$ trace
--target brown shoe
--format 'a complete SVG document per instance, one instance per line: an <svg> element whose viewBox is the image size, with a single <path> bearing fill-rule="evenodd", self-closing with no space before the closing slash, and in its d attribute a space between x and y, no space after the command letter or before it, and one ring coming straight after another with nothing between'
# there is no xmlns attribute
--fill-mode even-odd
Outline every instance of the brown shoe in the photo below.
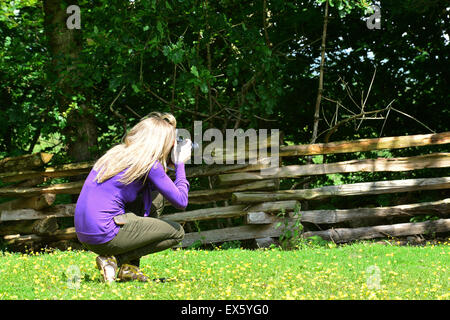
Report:
<svg viewBox="0 0 450 320"><path fill-rule="evenodd" d="M124 282L137 280L141 282L145 282L149 281L149 278L143 274L141 270L136 266L128 264L123 264L120 268L118 274L118 280Z"/></svg>
<svg viewBox="0 0 450 320"><path fill-rule="evenodd" d="M97 268L100 270L101 274L103 277L103 281L107 283L111 283L115 281L116 274L117 268L117 262L115 257L113 256L108 257L104 256L98 256L96 259Z"/></svg>

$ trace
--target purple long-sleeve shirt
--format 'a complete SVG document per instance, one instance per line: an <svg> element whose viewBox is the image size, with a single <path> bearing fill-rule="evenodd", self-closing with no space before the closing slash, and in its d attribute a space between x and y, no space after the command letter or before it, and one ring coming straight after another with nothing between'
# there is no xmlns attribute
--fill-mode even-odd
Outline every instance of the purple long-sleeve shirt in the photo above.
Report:
<svg viewBox="0 0 450 320"><path fill-rule="evenodd" d="M173 205L177 208L184 209L188 203L188 193L190 185L186 178L184 162L175 166L176 179L173 181L169 178L160 162L156 161L149 173L146 181L143 186L141 178L127 185L118 181L127 169L124 170L113 177L101 183L94 180L97 175L96 171L92 169L85 181L77 201L74 218L75 228L78 239L82 242L90 244L98 244L105 243L113 239L117 234L120 228L113 220L114 216L125 213L125 204L133 201L137 198L138 193L142 191L145 212L145 216L149 215L152 202L150 192L154 190L158 191Z"/></svg>

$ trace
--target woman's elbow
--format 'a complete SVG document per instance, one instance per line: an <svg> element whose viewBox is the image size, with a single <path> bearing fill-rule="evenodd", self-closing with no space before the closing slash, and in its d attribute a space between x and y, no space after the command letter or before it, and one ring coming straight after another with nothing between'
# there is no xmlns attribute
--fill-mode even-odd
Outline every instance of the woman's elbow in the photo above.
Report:
<svg viewBox="0 0 450 320"><path fill-rule="evenodd" d="M187 206L187 204L183 205L185 204L181 205L179 204L176 206L174 207L180 210L185 210Z"/></svg>
<svg viewBox="0 0 450 320"><path fill-rule="evenodd" d="M186 208L188 205L188 199L186 198L184 199L182 199L175 204L174 206L178 209L182 210L186 209Z"/></svg>

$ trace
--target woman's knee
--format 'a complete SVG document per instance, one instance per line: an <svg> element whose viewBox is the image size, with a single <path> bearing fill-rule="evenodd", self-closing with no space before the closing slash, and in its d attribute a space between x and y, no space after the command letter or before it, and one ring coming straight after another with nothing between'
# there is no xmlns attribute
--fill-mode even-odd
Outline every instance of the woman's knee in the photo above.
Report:
<svg viewBox="0 0 450 320"><path fill-rule="evenodd" d="M180 242L184 239L185 233L183 226L180 226L182 225L177 223L178 227L177 225L177 230L175 234L175 239L179 242Z"/></svg>

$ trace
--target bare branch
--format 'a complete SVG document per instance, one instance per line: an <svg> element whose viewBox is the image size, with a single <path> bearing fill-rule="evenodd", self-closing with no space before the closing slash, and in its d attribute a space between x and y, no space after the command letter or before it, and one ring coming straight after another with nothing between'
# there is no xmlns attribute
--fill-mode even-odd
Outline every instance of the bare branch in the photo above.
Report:
<svg viewBox="0 0 450 320"><path fill-rule="evenodd" d="M397 109L393 108L391 108L392 110L397 112L410 118L414 120L429 130L434 133L436 133L436 132L417 119L410 115Z"/></svg>
<svg viewBox="0 0 450 320"><path fill-rule="evenodd" d="M385 120L383 123L382 127L380 131L379 137L381 137L386 123L391 110L391 108L389 108L386 115Z"/></svg>
<svg viewBox="0 0 450 320"><path fill-rule="evenodd" d="M341 107L345 109L347 111L354 115L357 114L351 110L347 108L339 101L334 100L329 98L325 96L323 96L324 99L329 101L332 102L336 103Z"/></svg>
<svg viewBox="0 0 450 320"><path fill-rule="evenodd" d="M315 108L312 139L311 139L310 143L315 143L317 137L319 121L321 100L323 92L324 65L325 63L326 40L328 20L329 1L327 0L325 2L325 10L323 28L321 48L321 61L320 66L319 85Z"/></svg>
<svg viewBox="0 0 450 320"><path fill-rule="evenodd" d="M127 129L126 118L118 112L112 108L114 104L122 93L126 86L127 85L124 85L116 96L111 103L109 107L110 111L116 116L120 118L122 121L123 128L124 132L125 135L127 131Z"/></svg>
<svg viewBox="0 0 450 320"><path fill-rule="evenodd" d="M363 103L363 109L365 105L370 94L372 87L375 77L376 73L376 68L375 68L372 78L368 91L368 92L365 99Z"/></svg>
<svg viewBox="0 0 450 320"><path fill-rule="evenodd" d="M163 98L161 97L152 90L151 89L150 87L145 84L143 84L147 91L164 103L168 105L170 105L170 102L169 102Z"/></svg>
<svg viewBox="0 0 450 320"><path fill-rule="evenodd" d="M255 118L265 121L269 122L274 121L278 121L274 119L269 119L258 116L256 114L252 116L256 117Z"/></svg>
<svg viewBox="0 0 450 320"><path fill-rule="evenodd" d="M136 117L141 118L143 117L137 113L131 108L127 105L125 104L124 106L132 113L133 113Z"/></svg>
<svg viewBox="0 0 450 320"><path fill-rule="evenodd" d="M177 68L177 64L174 64L174 69L172 85L172 91L171 102L170 107L172 115L174 112L174 106L175 94L176 82Z"/></svg>
<svg viewBox="0 0 450 320"><path fill-rule="evenodd" d="M351 121L365 116L366 115L379 113L389 109L390 105L386 107L385 108L371 111L362 112L359 114L354 115L339 122L334 126L333 127L326 130L323 132L328 132L325 137L325 142L326 144L329 140L330 136L335 132L336 132L338 128L342 125Z"/></svg>
<svg viewBox="0 0 450 320"><path fill-rule="evenodd" d="M263 26L265 39L266 45L270 48L272 47L272 43L270 41L267 30L268 26L267 19L268 21L268 19L267 0L263 0L263 20Z"/></svg>
<svg viewBox="0 0 450 320"><path fill-rule="evenodd" d="M339 75L339 79L341 80L344 85L344 87L347 92L347 94L356 107L360 108L359 107L359 106L355 101L353 98L353 96L350 88L347 83L348 82L345 82Z"/></svg>

